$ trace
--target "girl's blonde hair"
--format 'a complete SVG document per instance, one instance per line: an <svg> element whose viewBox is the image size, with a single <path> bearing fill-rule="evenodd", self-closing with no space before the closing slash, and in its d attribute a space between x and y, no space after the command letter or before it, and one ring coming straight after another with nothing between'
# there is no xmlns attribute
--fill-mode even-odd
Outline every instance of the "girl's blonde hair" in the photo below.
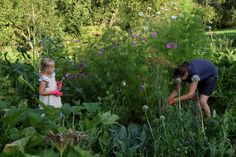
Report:
<svg viewBox="0 0 236 157"><path fill-rule="evenodd" d="M49 58L43 58L41 61L41 70L40 68L41 72L44 72L51 64L55 64L55 61L53 59Z"/></svg>

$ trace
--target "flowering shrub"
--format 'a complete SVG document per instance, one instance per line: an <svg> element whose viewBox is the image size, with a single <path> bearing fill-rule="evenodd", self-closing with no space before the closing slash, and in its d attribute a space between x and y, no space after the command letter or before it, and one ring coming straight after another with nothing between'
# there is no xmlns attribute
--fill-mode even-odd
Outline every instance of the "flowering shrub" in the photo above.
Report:
<svg viewBox="0 0 236 157"><path fill-rule="evenodd" d="M127 32L117 27L104 29L102 34L86 45L82 45L77 51L76 49L74 53L80 52L77 59L72 62L64 62L62 74L66 76L63 102L82 101L101 101L105 104L104 107L121 114L125 114L129 113L125 119L136 120L142 118L141 107L146 104L153 107L155 111L159 114L164 110L166 97L169 91L170 79L170 73L177 64L189 59L207 57L210 53L207 48L209 47L208 42L208 38L204 33L204 29L201 18L198 12L198 7L191 3L191 7L173 4L170 7L174 6L182 11L173 11L163 10L161 14L156 15L151 12L137 12L137 24L141 23Z"/></svg>
<svg viewBox="0 0 236 157"><path fill-rule="evenodd" d="M235 119L235 111L226 110L224 115L218 115L214 112L213 118L207 121L204 117L198 118L194 115L194 104L187 102L178 102L176 106L168 106L166 100L174 80L171 80L171 74L176 65L192 58L211 58L213 47L210 46L209 38L205 33L205 28L203 19L204 13L202 9L190 0L173 2L171 0L147 2L134 0L126 1L111 1L97 1L94 5L98 6L108 4L108 8L113 8L110 13L91 20L93 24L103 23L101 25L82 27L80 31L73 35L79 26L71 27L74 23L70 22L66 27L71 36L66 36L64 40L51 38L43 34L44 40L39 42L38 48L42 48L42 56L53 57L56 61L56 73L57 81L63 81L62 96L63 105L61 109L56 109L50 106L45 106L38 101L38 63L33 62L20 44L19 51L23 56L11 56L6 53L0 56L0 80L2 81L0 95L0 123L1 128L0 148L4 152L0 155L11 154L15 156L29 156L33 155L42 156L58 156L56 147L62 156L174 156L232 156L235 149L233 143L236 128ZM235 82L232 77L235 71L234 60L234 51L215 50L220 53L216 55L215 60L219 66L222 66L220 70L221 75L216 96L228 106L235 104L234 92L232 86ZM78 4L74 13L70 15L69 22L78 12L80 15L80 4ZM86 24L90 23L91 15L87 14L81 23ZM67 7L72 8L76 1L65 1ZM213 106L220 109L220 103L215 98ZM69 15L68 8L59 8ZM44 141L46 138L51 142L46 145ZM87 5L85 10L94 11ZM177 78L174 83L180 83L181 79ZM39 105L43 106L44 110L38 109ZM225 66L232 72L225 71ZM64 2L60 1L60 7ZM100 14L104 11L99 9ZM81 22L77 19L76 24ZM212 27L207 27L211 31Z"/></svg>

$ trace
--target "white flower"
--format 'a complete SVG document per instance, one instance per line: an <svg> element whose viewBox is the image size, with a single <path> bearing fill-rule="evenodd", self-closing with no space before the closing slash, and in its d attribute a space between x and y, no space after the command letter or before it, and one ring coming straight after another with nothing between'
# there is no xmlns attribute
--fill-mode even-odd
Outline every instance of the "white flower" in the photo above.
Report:
<svg viewBox="0 0 236 157"><path fill-rule="evenodd" d="M42 113L41 116L41 118L45 118L45 113Z"/></svg>
<svg viewBox="0 0 236 157"><path fill-rule="evenodd" d="M175 81L175 83L179 84L180 82L181 84L181 79L180 78L176 78Z"/></svg>
<svg viewBox="0 0 236 157"><path fill-rule="evenodd" d="M102 98L101 97L97 97L98 101L101 102L102 100Z"/></svg>
<svg viewBox="0 0 236 157"><path fill-rule="evenodd" d="M158 12L155 13L158 15L162 14L158 11Z"/></svg>
<svg viewBox="0 0 236 157"><path fill-rule="evenodd" d="M148 26L144 26L143 28L146 32L149 28Z"/></svg>
<svg viewBox="0 0 236 157"><path fill-rule="evenodd" d="M213 112L212 117L215 118L217 114L216 115L216 110L213 110Z"/></svg>
<svg viewBox="0 0 236 157"><path fill-rule="evenodd" d="M165 116L163 115L161 115L160 118L160 120L164 121L165 120Z"/></svg>
<svg viewBox="0 0 236 157"><path fill-rule="evenodd" d="M144 16L144 13L143 12L139 12L139 16Z"/></svg>
<svg viewBox="0 0 236 157"><path fill-rule="evenodd" d="M124 80L122 83L123 86L126 86L126 82Z"/></svg>
<svg viewBox="0 0 236 157"><path fill-rule="evenodd" d="M200 81L200 77L197 75L195 75L191 78L192 82L195 82Z"/></svg>
<svg viewBox="0 0 236 157"><path fill-rule="evenodd" d="M171 2L172 5L176 5L176 2Z"/></svg>
<svg viewBox="0 0 236 157"><path fill-rule="evenodd" d="M213 28L210 26L208 26L208 29L211 30Z"/></svg>
<svg viewBox="0 0 236 157"><path fill-rule="evenodd" d="M171 17L172 20L176 20L177 18L178 17L174 15L172 16Z"/></svg>
<svg viewBox="0 0 236 157"><path fill-rule="evenodd" d="M143 107L142 108L145 113L148 109L148 106L147 105L143 105Z"/></svg>
<svg viewBox="0 0 236 157"><path fill-rule="evenodd" d="M65 117L66 116L62 113L60 113L60 117L61 119Z"/></svg>

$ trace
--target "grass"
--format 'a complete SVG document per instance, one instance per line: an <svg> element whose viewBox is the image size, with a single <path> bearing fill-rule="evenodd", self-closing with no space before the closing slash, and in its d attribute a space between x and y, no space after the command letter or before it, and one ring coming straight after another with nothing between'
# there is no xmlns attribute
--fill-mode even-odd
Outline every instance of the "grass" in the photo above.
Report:
<svg viewBox="0 0 236 157"><path fill-rule="evenodd" d="M236 29L222 29L214 31L213 32L213 36L216 38L227 39L232 40L232 46L235 47L236 47Z"/></svg>

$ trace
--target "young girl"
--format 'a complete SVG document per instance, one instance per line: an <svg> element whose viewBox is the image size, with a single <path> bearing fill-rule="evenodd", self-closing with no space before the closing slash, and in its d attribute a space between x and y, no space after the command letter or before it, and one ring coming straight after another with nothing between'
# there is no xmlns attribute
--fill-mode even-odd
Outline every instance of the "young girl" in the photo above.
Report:
<svg viewBox="0 0 236 157"><path fill-rule="evenodd" d="M179 78L182 82L177 85L175 91L174 89L169 97L168 102L170 104L175 104L177 100L178 101L181 101L194 98L196 94L195 93L196 89L199 93L199 97L198 106L199 108L202 107L208 117L211 117L211 113L210 108L207 101L208 101L209 96L211 95L214 90L218 76L218 72L217 69L214 64L207 60L205 60L196 59L189 62L185 62L185 63L177 67L174 72L174 77ZM181 87L183 82L186 82L190 84L188 93L179 97L175 97L177 96L177 92Z"/></svg>
<svg viewBox="0 0 236 157"><path fill-rule="evenodd" d="M54 69L55 69L55 61L49 58L43 58L41 62L41 75L39 79L40 84L39 85L39 97L40 101L47 105L50 105L55 107L56 108L61 108L62 105L61 101L61 97L63 94L63 92L61 92L62 84L62 82L56 82L55 77Z"/></svg>

